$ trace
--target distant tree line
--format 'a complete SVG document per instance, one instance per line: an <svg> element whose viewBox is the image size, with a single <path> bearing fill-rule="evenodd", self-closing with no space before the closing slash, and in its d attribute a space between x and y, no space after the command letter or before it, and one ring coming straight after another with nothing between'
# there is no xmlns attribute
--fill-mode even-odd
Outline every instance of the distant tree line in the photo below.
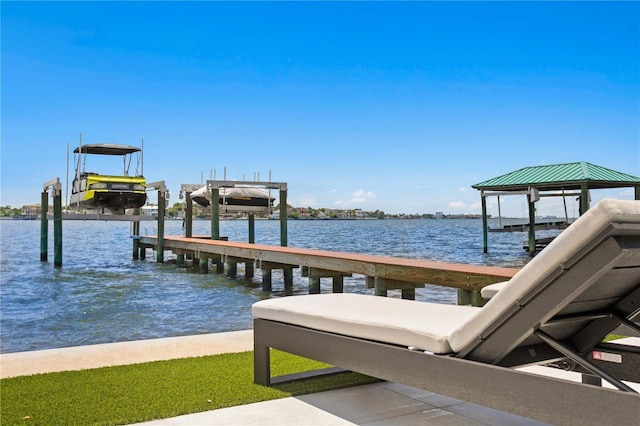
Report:
<svg viewBox="0 0 640 426"><path fill-rule="evenodd" d="M3 217L20 217L22 213L21 209L17 208L12 208L12 207L8 205L6 206L0 206L0 216Z"/></svg>

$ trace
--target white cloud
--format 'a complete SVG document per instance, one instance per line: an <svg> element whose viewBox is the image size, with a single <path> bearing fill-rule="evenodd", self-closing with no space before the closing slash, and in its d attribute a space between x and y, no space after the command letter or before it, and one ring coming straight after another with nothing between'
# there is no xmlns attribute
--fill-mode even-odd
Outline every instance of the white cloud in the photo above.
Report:
<svg viewBox="0 0 640 426"><path fill-rule="evenodd" d="M354 198L363 199L371 198L375 198L375 193L371 191L367 191L360 189L351 194Z"/></svg>
<svg viewBox="0 0 640 426"><path fill-rule="evenodd" d="M466 205L464 202L460 201L453 201L455 202L450 202L448 205L449 208L456 209L462 209L466 207Z"/></svg>
<svg viewBox="0 0 640 426"><path fill-rule="evenodd" d="M299 206L304 206L304 207L317 205L317 201L313 198L308 198L301 198L298 202Z"/></svg>
<svg viewBox="0 0 640 426"><path fill-rule="evenodd" d="M482 209L482 204L481 202L478 202L471 204L470 209L472 211L481 211Z"/></svg>
<svg viewBox="0 0 640 426"><path fill-rule="evenodd" d="M361 203L366 201L371 198L375 198L375 193L371 191L366 191L361 189L351 194L353 198L349 202L356 203Z"/></svg>
<svg viewBox="0 0 640 426"><path fill-rule="evenodd" d="M460 192L466 192L467 190L467 188L463 187L459 187L458 190Z"/></svg>

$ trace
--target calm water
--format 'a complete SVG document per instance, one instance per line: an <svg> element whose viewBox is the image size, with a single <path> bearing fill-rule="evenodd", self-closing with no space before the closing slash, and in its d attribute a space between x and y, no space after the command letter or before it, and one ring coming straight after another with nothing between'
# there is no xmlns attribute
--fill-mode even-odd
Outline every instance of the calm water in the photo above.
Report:
<svg viewBox="0 0 640 426"><path fill-rule="evenodd" d="M91 344L247 329L252 327L250 305L264 298L283 296L282 278L278 270L273 273L273 293L262 292L259 269L252 281L244 280L240 264L238 279L234 280L215 274L200 275L192 268L179 268L170 261L176 257L167 252L167 263L155 263L155 255L149 251L145 261L133 261L131 253L130 222L64 221L63 226L63 268L53 268L53 225L49 226L49 263L39 262L40 222L1 220L0 228L0 352L4 353ZM417 220L288 221L289 246L476 264L520 267L529 259L521 248L526 235L522 233L493 233L489 235L489 254L482 254L481 220ZM256 243L278 245L280 240L278 221L256 221ZM456 301L456 290L430 286L417 291L416 299L452 303ZM233 241L247 241L247 221L222 221L221 233ZM345 279L345 292L371 292L365 288L363 275ZM294 275L294 294L306 294L308 281L296 271ZM182 235L181 221L168 221L165 226L165 235ZM193 234L210 234L209 221L195 221ZM143 221L141 234L155 234L155 223ZM330 291L331 280L323 281L323 291ZM390 292L390 296L399 298L399 293Z"/></svg>

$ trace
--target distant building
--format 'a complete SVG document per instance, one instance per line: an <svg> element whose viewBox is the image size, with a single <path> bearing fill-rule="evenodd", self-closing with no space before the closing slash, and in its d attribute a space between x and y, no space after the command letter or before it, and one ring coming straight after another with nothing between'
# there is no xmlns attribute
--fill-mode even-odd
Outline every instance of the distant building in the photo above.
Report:
<svg viewBox="0 0 640 426"><path fill-rule="evenodd" d="M365 211L364 211L361 209L355 209L354 212L356 218L364 218L369 217L369 212Z"/></svg>
<svg viewBox="0 0 640 426"><path fill-rule="evenodd" d="M440 219L444 218L444 213L442 212L436 212L434 216L436 219Z"/></svg>
<svg viewBox="0 0 640 426"><path fill-rule="evenodd" d="M158 206L156 205L146 205L141 208L141 210L143 215L148 216L158 216Z"/></svg>
<svg viewBox="0 0 640 426"><path fill-rule="evenodd" d="M34 204L32 205L26 205L22 206L21 211L21 217L24 219L36 219L40 218L41 212L41 205L39 204Z"/></svg>

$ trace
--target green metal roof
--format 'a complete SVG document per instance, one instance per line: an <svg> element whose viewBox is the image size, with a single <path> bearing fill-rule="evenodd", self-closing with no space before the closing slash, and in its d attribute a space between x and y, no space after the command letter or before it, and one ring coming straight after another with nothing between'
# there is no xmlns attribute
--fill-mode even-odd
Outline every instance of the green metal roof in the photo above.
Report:
<svg viewBox="0 0 640 426"><path fill-rule="evenodd" d="M574 189L579 189L584 183L590 188L609 188L635 186L640 186L640 178L589 163L585 162L576 162L560 164L526 167L485 181L471 186L480 190L522 190L531 187L541 190Z"/></svg>

